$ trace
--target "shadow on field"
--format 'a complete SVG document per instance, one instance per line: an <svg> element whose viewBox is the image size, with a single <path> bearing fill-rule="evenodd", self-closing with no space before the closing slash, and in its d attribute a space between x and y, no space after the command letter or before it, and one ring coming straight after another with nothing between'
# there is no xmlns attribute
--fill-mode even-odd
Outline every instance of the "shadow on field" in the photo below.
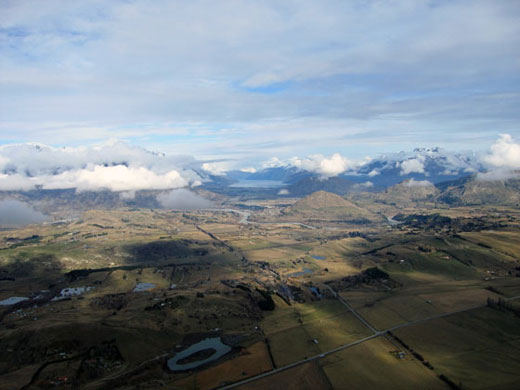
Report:
<svg viewBox="0 0 520 390"><path fill-rule="evenodd" d="M130 245L125 247L125 249L130 256L128 259L128 264L146 264L162 262L177 259L192 257L206 256L209 252L209 244L206 242L202 242L183 239L185 240L159 241L155 241L147 243Z"/></svg>
<svg viewBox="0 0 520 390"><path fill-rule="evenodd" d="M52 254L38 254L27 257L22 253L8 264L0 268L0 280L10 280L15 281L16 279L36 277L43 274L48 277L50 275L54 274L58 275L62 273L63 267L60 261Z"/></svg>

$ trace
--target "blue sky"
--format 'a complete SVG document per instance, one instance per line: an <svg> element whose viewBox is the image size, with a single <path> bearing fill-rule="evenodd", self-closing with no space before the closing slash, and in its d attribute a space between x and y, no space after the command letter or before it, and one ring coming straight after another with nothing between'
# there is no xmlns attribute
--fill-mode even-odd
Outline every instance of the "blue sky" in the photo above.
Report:
<svg viewBox="0 0 520 390"><path fill-rule="evenodd" d="M487 149L503 133L520 137L520 4L517 0L391 1L254 1L68 0L56 1L0 0L0 143L37 142L58 146L79 146L115 138L170 154L193 155L200 159L228 159L238 166L257 165L271 157L286 158L316 154L330 155L337 152L351 159L417 147L439 146L449 149Z"/></svg>

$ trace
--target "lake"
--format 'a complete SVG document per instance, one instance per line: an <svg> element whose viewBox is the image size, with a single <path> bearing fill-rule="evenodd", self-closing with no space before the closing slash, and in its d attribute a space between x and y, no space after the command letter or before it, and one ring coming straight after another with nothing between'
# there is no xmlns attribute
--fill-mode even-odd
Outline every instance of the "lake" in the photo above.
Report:
<svg viewBox="0 0 520 390"><path fill-rule="evenodd" d="M267 180L242 180L229 186L231 187L240 188L276 188L284 185L286 184L281 181Z"/></svg>

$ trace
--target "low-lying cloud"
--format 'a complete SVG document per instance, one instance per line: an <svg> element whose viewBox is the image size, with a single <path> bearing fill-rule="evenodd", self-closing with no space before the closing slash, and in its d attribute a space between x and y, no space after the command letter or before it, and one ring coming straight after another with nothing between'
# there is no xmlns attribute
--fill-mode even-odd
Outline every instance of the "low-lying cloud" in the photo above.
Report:
<svg viewBox="0 0 520 390"><path fill-rule="evenodd" d="M426 180L414 180L413 178L404 182L403 181L403 185L407 187L426 187L433 186L433 185L430 181Z"/></svg>
<svg viewBox="0 0 520 390"><path fill-rule="evenodd" d="M213 202L193 192L186 189L177 189L169 192L158 195L157 199L161 205L163 207L167 209L184 210L206 209L214 206Z"/></svg>
<svg viewBox="0 0 520 390"><path fill-rule="evenodd" d="M337 152L329 157L324 156L320 154L312 155L305 158L295 157L291 158L287 161L283 161L275 157L272 158L264 164L264 168L285 167L294 167L298 169L316 173L325 178L332 177L357 168L365 163L367 161L354 161L346 158Z"/></svg>
<svg viewBox="0 0 520 390"><path fill-rule="evenodd" d="M419 158L413 159L406 160L399 164L397 165L400 166L401 170L400 174L403 175L407 175L411 173L424 173L425 171L424 163Z"/></svg>
<svg viewBox="0 0 520 390"><path fill-rule="evenodd" d="M0 226L7 227L19 227L31 224L41 223L48 219L45 215L40 212L33 209L30 205L15 199L5 199L0 201Z"/></svg>
<svg viewBox="0 0 520 390"><path fill-rule="evenodd" d="M195 171L201 165L190 156L168 156L152 152L121 142L111 142L98 146L71 148L55 148L43 145L28 144L0 146L0 191L26 191L38 188L43 189L75 189L79 192L108 190L118 192L127 191L172 189L200 185L202 180Z"/></svg>
<svg viewBox="0 0 520 390"><path fill-rule="evenodd" d="M477 174L476 179L479 181L506 181L512 179L520 179L520 171L516 170L506 169L500 168L494 170Z"/></svg>
<svg viewBox="0 0 520 390"><path fill-rule="evenodd" d="M225 162L207 162L202 164L201 168L206 172L212 175L219 176L225 175L226 171L230 170L230 165L229 163L224 161Z"/></svg>

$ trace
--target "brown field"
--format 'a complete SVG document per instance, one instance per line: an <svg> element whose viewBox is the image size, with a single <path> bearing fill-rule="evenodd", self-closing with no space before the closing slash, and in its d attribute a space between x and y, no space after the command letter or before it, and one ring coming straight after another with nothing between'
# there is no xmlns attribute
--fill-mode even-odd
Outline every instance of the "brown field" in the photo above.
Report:
<svg viewBox="0 0 520 390"><path fill-rule="evenodd" d="M310 362L262 379L237 387L241 390L263 390L267 389L278 390L330 390L330 385L327 380L321 369L316 362Z"/></svg>
<svg viewBox="0 0 520 390"><path fill-rule="evenodd" d="M487 308L482 308L444 318L421 323L414 326L400 329L393 332L412 348L419 352L423 357L431 362L437 372L445 375L457 384L461 383L464 388L481 389L517 389L520 382L518 375L520 368L520 360L518 353L520 334L520 319L512 314Z"/></svg>
<svg viewBox="0 0 520 390"><path fill-rule="evenodd" d="M194 388L202 390L207 390L215 388L222 385L227 382L236 382L244 379L273 369L265 343L258 342L243 350L236 358L227 360L220 364L202 370L190 376L179 381L173 382L173 387L180 388Z"/></svg>
<svg viewBox="0 0 520 390"><path fill-rule="evenodd" d="M42 363L64 356L78 356L69 361L52 363L40 373L41 389L57 377L77 375L82 359L90 360L89 350L112 340L123 358L112 371L105 368L105 359L97 362L98 377L80 382L80 388L98 388L106 380L105 388L132 390L162 388L213 389L224 383L236 382L260 373L314 356L371 335L367 328L322 285L328 281L374 328L381 329L487 303L487 298L520 296L520 236L514 221L498 230L460 232L379 225L342 226L338 221L317 230L278 222L277 208L255 214L268 224L243 224L234 213L210 211L178 212L146 210L92 211L58 225L44 225L0 232L0 300L14 296L34 297L48 289L48 301L14 307L0 306L0 346L4 352L0 360L0 389L20 388ZM438 377L442 374L469 389L517 388L520 383L520 320L512 313L483 308L401 328L394 333L435 367L431 371L409 353L401 361L389 352L399 348L381 337L245 385L241 389L427 389L448 388ZM208 334L220 334L238 351L197 370L183 374L169 372L162 363L177 348L183 348ZM359 274L369 267L376 267L398 283L364 282L353 285L344 277ZM455 217L494 215L508 210L459 208L438 210L432 209L426 213L438 212ZM52 297L65 287L92 286L92 290L70 300L52 301ZM287 304L274 293L289 286L306 301ZM266 291L273 299L276 308L271 312L258 302ZM132 292L139 282L156 284L152 291ZM314 272L301 277L286 277L306 267ZM324 296L321 300L311 294L310 286L319 286ZM74 278L67 274L71 269L86 272ZM366 238L345 236L354 230ZM325 256L323 260L312 259L312 255ZM386 204L384 211L398 210ZM417 213L412 207L400 211Z"/></svg>
<svg viewBox="0 0 520 390"><path fill-rule="evenodd" d="M389 352L396 350L395 346L384 338L380 337L331 355L319 361L333 388L342 390L355 389L446 389L446 385L442 382L428 369L416 360L407 355L404 359L398 359Z"/></svg>
<svg viewBox="0 0 520 390"><path fill-rule="evenodd" d="M357 339L365 337L369 334L368 330L340 303L336 300L323 300L307 304L296 304L290 307L280 301L276 301L282 306L276 310L264 320L263 330L268 338L270 347L276 366L279 367L326 351L348 343ZM317 345L313 340L318 341Z"/></svg>
<svg viewBox="0 0 520 390"><path fill-rule="evenodd" d="M361 315L378 329L385 329L403 323L429 317L441 313L436 307L428 303L426 299L418 296L401 296L390 297L379 301L372 306L366 306L357 310Z"/></svg>

